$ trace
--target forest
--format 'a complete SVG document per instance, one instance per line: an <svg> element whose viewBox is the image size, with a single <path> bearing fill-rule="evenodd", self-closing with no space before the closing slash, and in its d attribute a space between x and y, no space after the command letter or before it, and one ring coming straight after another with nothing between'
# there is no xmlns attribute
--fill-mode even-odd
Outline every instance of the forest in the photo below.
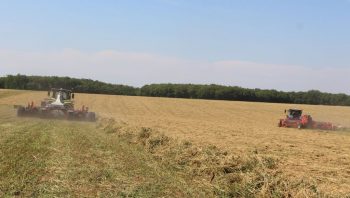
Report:
<svg viewBox="0 0 350 198"><path fill-rule="evenodd" d="M76 92L81 93L90 93L116 95L144 96L157 97L182 98L202 99L221 100L246 101L261 102L284 103L306 104L325 105L350 106L350 96L345 94L338 94L324 93L317 90L312 90L305 92L288 92L273 90L243 88L238 86L225 86L212 84L208 85L188 84L155 84L145 85L140 88L131 86L107 83L99 81L87 79L80 79L67 77L47 76L28 76L19 74L17 75L8 75L4 77L0 77L0 88L7 89L38 90L47 90L51 88L61 88L72 89Z"/></svg>
<svg viewBox="0 0 350 198"><path fill-rule="evenodd" d="M5 77L0 77L0 88L9 89L35 90L47 90L51 88L58 88L73 89L74 92L85 93L108 94L113 95L137 95L138 89L130 86L122 85L118 85L87 79L80 79L67 77L47 76L29 76L23 75L17 74L19 75L8 75Z"/></svg>

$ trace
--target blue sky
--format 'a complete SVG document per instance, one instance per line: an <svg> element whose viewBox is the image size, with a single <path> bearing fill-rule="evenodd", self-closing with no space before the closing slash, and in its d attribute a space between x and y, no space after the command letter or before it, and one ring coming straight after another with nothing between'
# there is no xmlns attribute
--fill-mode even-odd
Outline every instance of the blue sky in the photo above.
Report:
<svg viewBox="0 0 350 198"><path fill-rule="evenodd" d="M139 86L148 83L168 82L187 83L214 83L247 87L272 88L282 90L304 90L315 89L336 93L341 92L350 93L349 87L350 81L347 77L350 73L350 1L346 0L201 0L167 0L129 1L105 0L97 1L69 0L51 1L43 0L31 1L1 0L0 7L0 75L20 73L39 75L60 75L90 78L115 83L121 83Z"/></svg>

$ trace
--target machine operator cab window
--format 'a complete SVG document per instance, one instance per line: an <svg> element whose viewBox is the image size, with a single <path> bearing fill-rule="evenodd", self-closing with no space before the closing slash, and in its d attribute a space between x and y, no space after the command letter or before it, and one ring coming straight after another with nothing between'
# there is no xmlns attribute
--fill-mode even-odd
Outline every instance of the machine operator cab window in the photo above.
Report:
<svg viewBox="0 0 350 198"><path fill-rule="evenodd" d="M61 97L62 100L67 100L68 98L67 93L63 91L61 91L61 95L62 99Z"/></svg>
<svg viewBox="0 0 350 198"><path fill-rule="evenodd" d="M288 109L290 110L286 110L287 118L292 119L300 119L300 118L302 114L302 110L292 109Z"/></svg>
<svg viewBox="0 0 350 198"><path fill-rule="evenodd" d="M68 92L62 91L61 90L61 94L62 100L69 100L70 98L70 94Z"/></svg>
<svg viewBox="0 0 350 198"><path fill-rule="evenodd" d="M61 98L59 99L63 101L66 100L71 100L69 99L74 98L74 94L73 94L69 91L61 89L59 90L54 89L53 91L52 89L52 95L51 95L51 91L48 92L48 96L51 96L51 97L56 99L58 94L60 94Z"/></svg>
<svg viewBox="0 0 350 198"><path fill-rule="evenodd" d="M55 98L56 98L57 93L56 90L53 90L52 92L52 96L50 97ZM48 96L50 96L50 90L48 93Z"/></svg>

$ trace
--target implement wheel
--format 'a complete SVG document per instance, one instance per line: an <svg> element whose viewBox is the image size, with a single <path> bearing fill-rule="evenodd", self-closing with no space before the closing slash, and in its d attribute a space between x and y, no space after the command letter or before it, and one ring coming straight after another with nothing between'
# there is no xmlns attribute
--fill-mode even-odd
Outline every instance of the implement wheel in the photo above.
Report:
<svg viewBox="0 0 350 198"><path fill-rule="evenodd" d="M75 116L74 112L68 111L67 114L67 118L68 120L72 120L76 119Z"/></svg>
<svg viewBox="0 0 350 198"><path fill-rule="evenodd" d="M280 121L277 126L280 127L282 127L282 122Z"/></svg>
<svg viewBox="0 0 350 198"><path fill-rule="evenodd" d="M303 127L301 123L299 123L297 127L298 129L302 129Z"/></svg>
<svg viewBox="0 0 350 198"><path fill-rule="evenodd" d="M93 122L97 121L96 120L96 116L94 112L88 112L86 115L86 121Z"/></svg>
<svg viewBox="0 0 350 198"><path fill-rule="evenodd" d="M23 117L25 114L25 108L23 107L19 107L17 110L17 116L19 117Z"/></svg>

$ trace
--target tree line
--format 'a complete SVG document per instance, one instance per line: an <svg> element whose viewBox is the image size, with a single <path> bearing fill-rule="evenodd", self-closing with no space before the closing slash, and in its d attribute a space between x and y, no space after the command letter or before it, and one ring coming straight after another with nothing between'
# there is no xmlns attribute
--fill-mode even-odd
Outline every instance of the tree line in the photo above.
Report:
<svg viewBox="0 0 350 198"><path fill-rule="evenodd" d="M210 85L183 84L154 84L146 85L140 88L130 86L113 84L87 79L80 79L67 77L45 76L27 76L17 74L19 75L9 75L5 77L0 77L0 88L11 89L40 90L47 90L52 87L59 88L73 89L75 92L86 93L121 95L161 97L182 98L204 99L223 100L233 100L242 101L263 102L284 103L328 105L350 106L350 96L343 94L336 94L324 93L317 90L312 90L305 92L286 92L274 90L252 89L244 88L236 86L225 86L212 84Z"/></svg>
<svg viewBox="0 0 350 198"><path fill-rule="evenodd" d="M9 89L37 90L48 90L51 88L58 88L73 89L75 92L84 93L109 94L112 95L137 95L137 89L131 86L122 85L118 85L87 79L80 79L67 77L47 76L29 76L23 75L17 74L19 75L8 75L5 77L0 77L0 88Z"/></svg>
<svg viewBox="0 0 350 198"><path fill-rule="evenodd" d="M186 98L203 99L226 100L248 101L257 102L289 103L298 104L332 105L346 106L350 106L350 96L343 94L336 94L324 93L317 90L312 90L305 92L286 92L274 90L251 89L235 86L209 85L180 84L179 84L152 84L143 86L140 91L140 95L145 96L163 97Z"/></svg>

